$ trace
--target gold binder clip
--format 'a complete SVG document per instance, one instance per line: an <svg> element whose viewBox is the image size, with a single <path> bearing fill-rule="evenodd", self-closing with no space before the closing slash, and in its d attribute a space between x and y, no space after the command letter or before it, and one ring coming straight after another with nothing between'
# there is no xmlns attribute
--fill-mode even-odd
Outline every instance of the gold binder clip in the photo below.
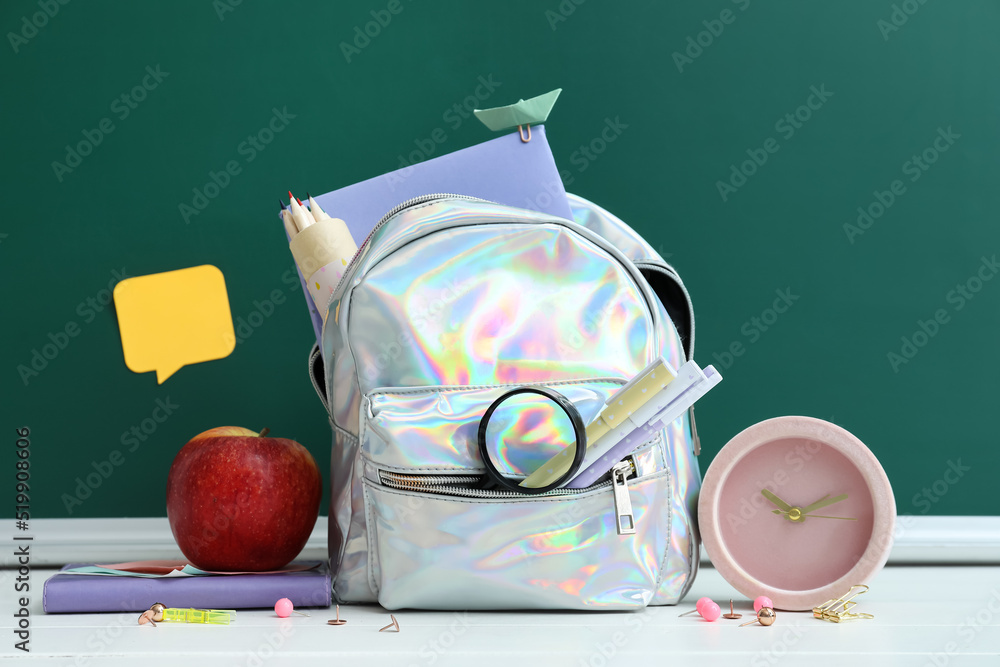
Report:
<svg viewBox="0 0 1000 667"><path fill-rule="evenodd" d="M866 593L870 588L866 585L854 585L843 595L839 598L830 600L819 606L813 608L813 614L815 618L837 623L844 621L867 619L874 619L872 614L850 611L858 604L852 601L856 596Z"/></svg>

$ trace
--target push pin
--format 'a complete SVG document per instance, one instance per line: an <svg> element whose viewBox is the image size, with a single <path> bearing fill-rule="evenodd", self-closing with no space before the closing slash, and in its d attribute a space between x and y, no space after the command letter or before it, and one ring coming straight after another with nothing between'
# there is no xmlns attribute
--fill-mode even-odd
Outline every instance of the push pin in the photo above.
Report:
<svg viewBox="0 0 1000 667"><path fill-rule="evenodd" d="M156 628L156 622L159 622L163 620L163 612L166 606L161 603L154 603L150 608L142 613L138 619L138 625L149 624Z"/></svg>
<svg viewBox="0 0 1000 667"><path fill-rule="evenodd" d="M336 626L343 625L348 621L340 619L339 612L339 604L336 607L336 619L327 620L327 624Z"/></svg>
<svg viewBox="0 0 1000 667"><path fill-rule="evenodd" d="M287 598L282 598L275 603L274 610L278 617L285 618L294 613L308 617L308 614L295 610L292 602Z"/></svg>
<svg viewBox="0 0 1000 667"><path fill-rule="evenodd" d="M721 609L714 601L707 597L703 597L698 600L696 604L696 609L680 615L683 616L696 612L701 615L703 619L709 622L713 622L719 618L721 614Z"/></svg>
<svg viewBox="0 0 1000 667"><path fill-rule="evenodd" d="M756 618L752 621L740 625L739 627L743 627L751 624L758 623L764 626L770 626L775 622L776 616L775 611L770 607L762 607L756 614Z"/></svg>
<svg viewBox="0 0 1000 667"><path fill-rule="evenodd" d="M730 612L726 614L723 614L723 618L730 619L732 620L741 618L742 614L734 612L734 607L732 598L730 600Z"/></svg>
<svg viewBox="0 0 1000 667"><path fill-rule="evenodd" d="M700 612L704 604L713 601L707 597L701 597L696 603L696 608L687 612L680 614L679 617L683 617L692 614Z"/></svg>
<svg viewBox="0 0 1000 667"><path fill-rule="evenodd" d="M394 628L393 632L399 632L400 630L398 622L395 618L391 613L390 616L392 623L380 629L379 632L382 632L390 630L390 628Z"/></svg>

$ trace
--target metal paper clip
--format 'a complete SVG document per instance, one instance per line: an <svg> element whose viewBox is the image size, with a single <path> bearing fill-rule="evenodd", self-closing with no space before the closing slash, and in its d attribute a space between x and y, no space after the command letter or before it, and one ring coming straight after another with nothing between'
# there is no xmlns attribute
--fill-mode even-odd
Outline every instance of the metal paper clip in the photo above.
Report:
<svg viewBox="0 0 1000 667"><path fill-rule="evenodd" d="M815 618L837 623L844 621L875 618L872 614L851 612L857 603L851 601L858 595L866 593L870 588L866 585L854 585L843 595L839 598L830 600L819 606L813 608L813 614Z"/></svg>

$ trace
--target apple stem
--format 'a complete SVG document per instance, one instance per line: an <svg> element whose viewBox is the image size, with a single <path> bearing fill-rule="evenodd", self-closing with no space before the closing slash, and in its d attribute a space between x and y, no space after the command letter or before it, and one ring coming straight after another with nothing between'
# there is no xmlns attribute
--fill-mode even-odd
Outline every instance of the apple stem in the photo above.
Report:
<svg viewBox="0 0 1000 667"><path fill-rule="evenodd" d="M262 428L259 434L258 433L259 437L265 437L270 432L270 428L265 427L263 428Z"/></svg>

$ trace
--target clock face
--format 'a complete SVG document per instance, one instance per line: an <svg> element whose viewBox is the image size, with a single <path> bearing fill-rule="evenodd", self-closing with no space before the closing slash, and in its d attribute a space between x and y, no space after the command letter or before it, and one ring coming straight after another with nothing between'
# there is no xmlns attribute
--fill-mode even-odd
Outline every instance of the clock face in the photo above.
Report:
<svg viewBox="0 0 1000 667"><path fill-rule="evenodd" d="M751 426L732 439L718 454L706 473L699 501L700 532L714 567L734 587L749 598L767 594L780 609L806 610L843 594L853 585L866 583L884 564L891 548L895 509L891 487L878 460L859 439L837 425L807 417L779 417Z"/></svg>
<svg viewBox="0 0 1000 667"><path fill-rule="evenodd" d="M808 590L826 586L846 575L861 559L871 540L874 516L872 497L864 478L852 462L827 444L801 438L790 438L762 444L736 462L722 486L717 512L723 545L750 577L768 586L790 590Z"/></svg>

